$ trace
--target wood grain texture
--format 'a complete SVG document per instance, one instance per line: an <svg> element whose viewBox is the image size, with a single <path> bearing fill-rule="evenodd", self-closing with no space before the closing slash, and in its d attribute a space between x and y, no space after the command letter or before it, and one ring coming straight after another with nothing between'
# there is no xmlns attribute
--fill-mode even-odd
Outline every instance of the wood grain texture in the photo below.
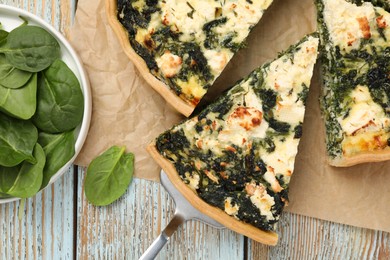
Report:
<svg viewBox="0 0 390 260"><path fill-rule="evenodd" d="M390 259L390 234L385 232L366 229L339 224L289 213L284 213L281 218L279 225L278 232L280 236L279 244L275 247L270 247L251 241L249 243L248 249L249 255L248 259Z"/></svg>
<svg viewBox="0 0 390 260"><path fill-rule="evenodd" d="M26 200L25 208L19 220L18 214L20 202L11 203L4 205L0 205L0 259L72 259L74 252L74 231L73 233L74 219L73 209L74 203L74 185L73 166L53 185L49 187L32 198ZM39 16L51 24L57 29L65 34L70 26L73 16L72 12L75 8L76 0L57 0L44 1L30 0L18 1L2 0L0 3L24 9Z"/></svg>
<svg viewBox="0 0 390 260"><path fill-rule="evenodd" d="M196 221L189 221L178 231L163 249L157 259L251 259L390 259L390 237L389 233L354 227L283 212L277 231L280 237L278 245L274 247L265 245L249 240L246 247L243 237L231 231L225 230L221 231ZM88 204L85 199L82 188L82 184L85 173L83 168L79 173L79 191L78 198L77 231L79 235L77 239L77 256L82 259L98 259L102 258L119 259L138 259L166 225L173 214L174 208L173 202L169 196L159 184L143 180L135 179L125 195L118 201L108 207L95 207Z"/></svg>
<svg viewBox="0 0 390 260"><path fill-rule="evenodd" d="M1 0L0 3L5 4L27 10L28 11L37 15L54 26L57 29L61 32L66 35L73 20L74 16L74 12L76 5L77 0L20 0Z"/></svg>
<svg viewBox="0 0 390 260"><path fill-rule="evenodd" d="M54 184L33 198L27 200L22 218L18 219L19 202L0 206L0 259L75 259L136 259L142 254L167 224L173 214L174 208L173 201L158 183L135 179L125 195L109 207L95 207L88 204L85 199L82 185L86 170L82 168L75 174L72 167ZM284 213L278 226L279 242L274 248L248 240L246 245L244 237L228 230L219 230L195 221L190 221L180 228L161 252L157 259L211 259L215 260L246 259L390 259L390 233L358 228L287 213ZM50 22L62 32L67 33L74 14L76 0L49 0L45 1L31 0L2 0L0 3L19 7L37 14ZM76 190L77 198L74 197Z"/></svg>
<svg viewBox="0 0 390 260"><path fill-rule="evenodd" d="M111 205L104 207L96 207L91 205L86 201L82 185L85 175L85 169L80 168L78 180L79 184L78 195L77 220L77 254L80 259L100 259L104 258L117 259L138 259L168 223L174 212L174 204L168 193L157 183L149 181L134 179L125 195ZM163 250L159 254L158 259L243 259L244 249L244 237L229 230L219 230L196 221L189 221L176 232Z"/></svg>
<svg viewBox="0 0 390 260"><path fill-rule="evenodd" d="M74 222L73 207L74 198L73 197L73 168L70 168L60 179L51 186L39 193L34 197L26 200L25 208L19 219L19 211L20 201L3 205L0 205L0 259L70 259L73 257L74 248L73 229Z"/></svg>

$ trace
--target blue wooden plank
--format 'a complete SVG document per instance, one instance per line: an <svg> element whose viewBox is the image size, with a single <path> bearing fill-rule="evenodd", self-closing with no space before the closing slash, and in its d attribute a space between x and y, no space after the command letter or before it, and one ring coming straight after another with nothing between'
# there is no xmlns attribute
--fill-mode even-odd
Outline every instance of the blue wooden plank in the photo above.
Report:
<svg viewBox="0 0 390 260"><path fill-rule="evenodd" d="M174 204L168 193L157 183L145 180L135 179L130 186L125 195L111 205L104 207L96 207L88 203L85 198L83 189L84 171L79 171L78 187L77 234L77 256L81 259L87 258L96 259L138 259L168 223L174 212ZM243 259L244 247L244 238L231 230L219 230L196 221L189 221L176 232L166 246L160 253L157 259Z"/></svg>
<svg viewBox="0 0 390 260"><path fill-rule="evenodd" d="M72 259L74 250L73 240L73 227L74 223L73 210L74 195L73 189L74 185L73 180L73 168L70 168L57 182L43 191L38 193L35 197L27 199L24 209L20 217L19 214L20 201L2 205L0 205L0 231L1 235L0 250L0 259Z"/></svg>
<svg viewBox="0 0 390 260"><path fill-rule="evenodd" d="M265 246L250 240L248 248L248 259L256 260L261 258L276 259L390 259L390 233L350 226L298 215L285 212L282 215L277 230L280 236L278 245L274 247Z"/></svg>

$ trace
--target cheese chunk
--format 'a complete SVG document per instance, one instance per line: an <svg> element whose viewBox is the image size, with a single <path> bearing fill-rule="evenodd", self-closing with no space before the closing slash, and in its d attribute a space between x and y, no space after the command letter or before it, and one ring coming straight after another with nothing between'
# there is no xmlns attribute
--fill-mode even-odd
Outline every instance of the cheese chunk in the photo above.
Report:
<svg viewBox="0 0 390 260"><path fill-rule="evenodd" d="M329 36L334 45L340 46L340 49L348 52L351 50L360 48L362 40L367 39L373 40L375 44L381 45L386 44L386 40L379 36L378 28L383 29L383 33L386 39L389 39L390 33L388 26L390 19L390 14L380 8L375 8L370 2L364 2L361 6L342 0L326 0L323 13L325 22L329 31Z"/></svg>
<svg viewBox="0 0 390 260"><path fill-rule="evenodd" d="M158 66L161 70L165 77L169 78L173 77L178 74L182 66L182 59L178 56L167 51L160 57L156 59L156 61Z"/></svg>
<svg viewBox="0 0 390 260"><path fill-rule="evenodd" d="M358 131L373 131L373 132L388 128L390 127L390 119L384 112L383 108L379 105L373 101L367 86L357 86L350 95L352 102L349 106L351 107L346 116L342 118L337 118L342 128L346 135L353 135L358 133Z"/></svg>

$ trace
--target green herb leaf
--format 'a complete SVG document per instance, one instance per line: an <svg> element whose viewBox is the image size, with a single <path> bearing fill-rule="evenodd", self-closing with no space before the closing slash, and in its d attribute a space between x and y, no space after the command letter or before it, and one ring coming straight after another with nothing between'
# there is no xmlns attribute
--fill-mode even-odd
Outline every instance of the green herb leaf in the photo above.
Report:
<svg viewBox="0 0 390 260"><path fill-rule="evenodd" d="M36 128L30 121L26 121L13 118L0 113L0 165L7 167L15 166L25 160L31 163L35 163L36 161L32 154L36 142L38 138L38 132Z"/></svg>
<svg viewBox="0 0 390 260"><path fill-rule="evenodd" d="M56 133L68 131L76 127L82 121L84 102L83 96L78 79L63 61L57 59L49 68L42 72L38 80L38 90L37 111L33 118L34 124L40 129L45 132L52 133Z"/></svg>
<svg viewBox="0 0 390 260"><path fill-rule="evenodd" d="M0 55L0 85L5 87L8 88L13 88L11 89L19 88L26 84L27 82L31 77L32 73L30 72L25 71L17 69L13 66L9 64L4 55Z"/></svg>
<svg viewBox="0 0 390 260"><path fill-rule="evenodd" d="M39 133L38 142L43 148L46 156L46 164L43 173L42 189L49 183L52 176L60 169L72 158L75 153L75 144L74 131L71 131L58 134L51 134L43 132Z"/></svg>
<svg viewBox="0 0 390 260"><path fill-rule="evenodd" d="M33 154L37 162L34 164L25 161L20 165L13 167L0 167L0 190L1 192L15 197L26 198L30 197L36 194L40 189L42 181L43 175L43 169L45 165L45 155L42 147L36 143Z"/></svg>
<svg viewBox="0 0 390 260"><path fill-rule="evenodd" d="M37 77L35 73L28 82L23 87L15 89L7 88L0 86L0 110L7 114L17 118L26 120L31 118L34 114L36 110L37 81Z"/></svg>
<svg viewBox="0 0 390 260"><path fill-rule="evenodd" d="M9 33L6 31L2 29L0 29L0 46L4 44L5 43Z"/></svg>
<svg viewBox="0 0 390 260"><path fill-rule="evenodd" d="M87 170L87 173L84 185L86 197L91 204L98 206L102 206L110 204L124 194L132 179L134 168L134 155L131 153L125 153L125 147L112 146L102 154L94 159L90 164Z"/></svg>
<svg viewBox="0 0 390 260"><path fill-rule="evenodd" d="M11 31L8 35L6 44L0 48L0 52L5 54L10 64L19 69L31 72L38 72L48 67L55 60L60 57L60 46L56 39L52 35L42 28L37 26L20 26Z"/></svg>
<svg viewBox="0 0 390 260"><path fill-rule="evenodd" d="M9 195L4 193L0 192L0 198L3 199L13 197Z"/></svg>

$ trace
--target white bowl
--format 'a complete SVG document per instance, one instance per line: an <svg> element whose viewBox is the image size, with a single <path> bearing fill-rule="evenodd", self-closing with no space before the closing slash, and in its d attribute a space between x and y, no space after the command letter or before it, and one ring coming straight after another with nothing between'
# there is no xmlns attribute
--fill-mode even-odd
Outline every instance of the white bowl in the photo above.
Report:
<svg viewBox="0 0 390 260"><path fill-rule="evenodd" d="M0 21L5 31L10 31L24 22L20 17L20 16L27 20L29 25L36 25L43 28L54 36L60 44L61 50L61 58L69 67L73 71L80 83L84 98L84 111L82 123L78 128L75 146L75 154L56 174L52 176L48 186L57 180L69 167L72 164L79 153L86 138L90 124L92 105L92 101L90 87L87 75L79 58L76 52L62 34L60 33L52 26L39 17L24 10L6 5L0 4ZM12 197L13 198L0 199L0 204L15 201L21 199Z"/></svg>

